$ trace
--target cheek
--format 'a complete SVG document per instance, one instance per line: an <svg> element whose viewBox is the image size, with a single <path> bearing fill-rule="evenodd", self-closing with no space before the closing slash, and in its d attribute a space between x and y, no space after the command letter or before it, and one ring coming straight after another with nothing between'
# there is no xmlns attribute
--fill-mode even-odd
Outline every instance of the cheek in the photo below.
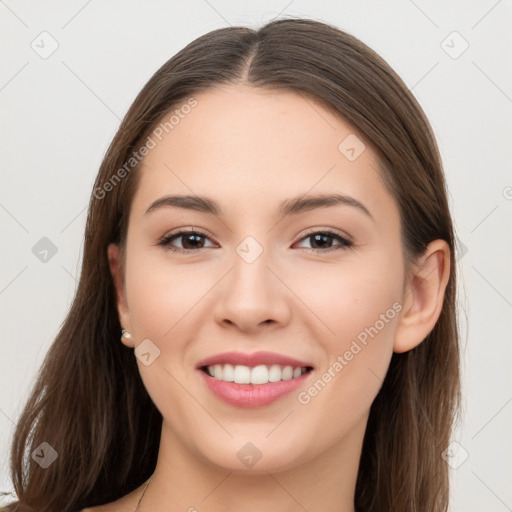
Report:
<svg viewBox="0 0 512 512"><path fill-rule="evenodd" d="M310 291L309 300L315 301L315 311L320 312L321 319L334 333L324 329L317 331L317 338L322 343L326 359L313 381L297 398L310 417L334 426L331 434L339 438L347 432L339 426L351 427L367 413L381 386L386 374L393 351L393 343L401 307L401 273L399 260L395 265L381 264L355 266L349 271L331 272L319 281L320 286ZM306 293L308 288L304 287L301 293Z"/></svg>
<svg viewBox="0 0 512 512"><path fill-rule="evenodd" d="M384 261L371 261L354 258L345 262L311 268L309 274L307 270L300 273L302 279L293 281L296 293L319 321L318 339L323 340L330 346L330 353L341 350L345 347L346 343L362 334L359 339L364 339L364 330L377 324L378 331L391 331L390 326L396 316L396 308L392 306L401 298L401 277L400 262L394 264Z"/></svg>
<svg viewBox="0 0 512 512"><path fill-rule="evenodd" d="M189 315L194 313L194 305L207 289L207 283L203 282L204 291L198 290L201 280L191 281L191 272L185 272L186 264L182 269L165 262L165 258L154 256L155 250L150 253L133 249L127 262L126 275L126 290L128 301L130 320L134 330L133 334L137 345L148 339L157 347L152 354L150 364L144 364L140 358L137 362L141 378L147 391L156 407L165 418L174 413L183 418L191 404L181 384L183 380L182 369L188 333L184 332L188 325Z"/></svg>
<svg viewBox="0 0 512 512"><path fill-rule="evenodd" d="M399 261L393 266L388 264L354 265L350 269L340 266L338 271L329 270L323 275L317 271L314 280L302 285L298 293L322 321L309 323L315 326L315 337L322 346L325 359L319 372L317 384L308 390L299 403L315 402L319 414L323 411L341 420L348 410L358 414L369 408L379 389L386 374L392 354L397 323L401 309L401 273Z"/></svg>
<svg viewBox="0 0 512 512"><path fill-rule="evenodd" d="M185 318L200 298L211 286L207 275L197 273L192 271L192 266L188 265L179 266L170 264L158 251L154 250L149 254L133 251L127 265L126 286L130 314L132 325L139 330L138 337L161 339L167 336L172 336L172 332L182 326L178 322Z"/></svg>

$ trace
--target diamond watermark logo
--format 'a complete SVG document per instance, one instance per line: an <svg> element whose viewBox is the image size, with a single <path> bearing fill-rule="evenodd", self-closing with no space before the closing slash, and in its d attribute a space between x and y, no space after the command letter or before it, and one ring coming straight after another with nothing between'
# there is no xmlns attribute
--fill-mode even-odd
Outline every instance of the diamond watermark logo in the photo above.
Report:
<svg viewBox="0 0 512 512"><path fill-rule="evenodd" d="M148 366L152 364L160 355L160 350L155 343L154 343L149 339L144 339L135 349L135 355L137 358L143 365Z"/></svg>
<svg viewBox="0 0 512 512"><path fill-rule="evenodd" d="M453 469L457 469L469 458L469 454L459 442L452 441L448 446L442 453L441 455L444 461Z"/></svg>
<svg viewBox="0 0 512 512"><path fill-rule="evenodd" d="M366 148L363 142L354 134L350 134L339 144L338 149L349 161L353 162L364 152Z"/></svg>
<svg viewBox="0 0 512 512"><path fill-rule="evenodd" d="M39 54L39 57L46 60L58 49L59 45L58 41L50 34L46 31L42 31L31 43L31 47L35 53Z"/></svg>
<svg viewBox="0 0 512 512"><path fill-rule="evenodd" d="M464 257L467 253L468 251L468 247L457 237L455 237L455 257L456 261L458 261Z"/></svg>
<svg viewBox="0 0 512 512"><path fill-rule="evenodd" d="M242 463L249 468L253 467L262 457L262 453L252 442L248 442L237 452L237 456Z"/></svg>
<svg viewBox="0 0 512 512"><path fill-rule="evenodd" d="M251 236L247 236L237 247L236 250L237 254L247 263L252 263L261 255L263 251L263 247L257 242L255 238Z"/></svg>
<svg viewBox="0 0 512 512"><path fill-rule="evenodd" d="M42 237L32 248L32 253L43 263L47 263L57 253L58 249L56 245L47 237Z"/></svg>
<svg viewBox="0 0 512 512"><path fill-rule="evenodd" d="M57 451L47 442L43 442L32 452L31 457L37 463L44 469L48 468L53 462L57 459L58 455Z"/></svg>
<svg viewBox="0 0 512 512"><path fill-rule="evenodd" d="M457 31L452 31L441 43L441 47L445 52L449 56L453 59L457 59L469 48L469 44L467 40Z"/></svg>

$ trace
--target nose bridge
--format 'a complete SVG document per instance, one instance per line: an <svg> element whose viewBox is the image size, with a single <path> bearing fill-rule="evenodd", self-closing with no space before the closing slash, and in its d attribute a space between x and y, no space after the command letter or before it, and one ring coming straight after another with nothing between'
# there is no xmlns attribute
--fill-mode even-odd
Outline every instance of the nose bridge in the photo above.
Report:
<svg viewBox="0 0 512 512"><path fill-rule="evenodd" d="M236 247L231 262L232 269L223 285L217 298L216 315L218 321L229 321L245 328L255 327L259 324L271 320L282 322L286 316L287 309L286 304L285 289L271 270L274 259L265 246L254 236L248 235Z"/></svg>
<svg viewBox="0 0 512 512"><path fill-rule="evenodd" d="M273 277L268 267L271 263L272 257L268 250L268 245L263 241L260 243L253 235L247 235L235 248L235 253L232 260L233 266L231 288L231 292L244 299L257 300L269 299L275 283L271 282Z"/></svg>

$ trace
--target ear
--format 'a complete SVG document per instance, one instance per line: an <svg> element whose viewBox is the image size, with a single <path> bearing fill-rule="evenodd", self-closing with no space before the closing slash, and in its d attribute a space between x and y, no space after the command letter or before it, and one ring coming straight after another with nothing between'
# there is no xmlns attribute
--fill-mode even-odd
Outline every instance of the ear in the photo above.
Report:
<svg viewBox="0 0 512 512"><path fill-rule="evenodd" d="M444 296L450 273L450 248L445 240L435 240L429 244L423 255L414 263L408 273L404 289L402 313L397 328L393 350L397 353L402 353L411 350L421 343L433 329L440 315L443 306Z"/></svg>
<svg viewBox="0 0 512 512"><path fill-rule="evenodd" d="M107 251L107 255L112 276L116 292L118 313L121 326L129 332L132 333L129 311L127 303L124 282L124 269L122 263L123 258L122 258L119 246L114 244L109 244ZM122 338L122 343L131 348L134 348L133 339L128 339Z"/></svg>

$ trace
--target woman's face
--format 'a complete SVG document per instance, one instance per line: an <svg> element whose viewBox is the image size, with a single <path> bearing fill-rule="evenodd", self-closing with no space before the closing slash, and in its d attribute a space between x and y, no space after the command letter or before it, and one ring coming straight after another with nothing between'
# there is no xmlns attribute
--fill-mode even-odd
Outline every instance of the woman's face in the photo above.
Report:
<svg viewBox="0 0 512 512"><path fill-rule="evenodd" d="M292 92L271 92L244 86L226 86L195 96L195 107L181 109L171 128L159 131L141 169L141 180L131 206L124 266L125 286L119 306L121 324L133 334L127 345L135 347L140 373L148 392L164 419L163 435L208 464L236 471L274 471L294 467L323 453L342 449L359 451L371 404L382 385L392 354L404 293L404 272L398 207L379 176L376 154L358 138L349 124L313 100ZM251 354L270 351L267 359L221 359L242 367L233 371L240 383L251 376L267 380L269 368L285 355L313 368L295 381L265 384L220 383L197 366L206 359L224 353ZM198 196L216 204L218 212L208 212L201 201L161 202L166 196ZM312 196L344 196L342 201L303 203ZM229 379L229 368L218 366L216 376ZM273 369L273 379L291 376ZM193 230L195 235L170 236ZM281 209L297 201L296 208Z"/></svg>

